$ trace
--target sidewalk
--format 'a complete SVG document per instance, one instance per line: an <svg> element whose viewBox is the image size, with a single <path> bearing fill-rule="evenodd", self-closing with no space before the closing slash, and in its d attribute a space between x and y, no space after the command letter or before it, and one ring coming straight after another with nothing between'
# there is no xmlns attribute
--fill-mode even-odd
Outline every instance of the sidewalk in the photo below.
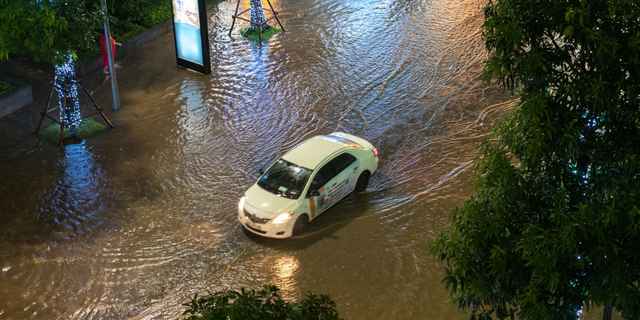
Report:
<svg viewBox="0 0 640 320"><path fill-rule="evenodd" d="M0 74L6 77L19 79L24 82L31 84L33 91L33 103L24 107L17 111L0 119L0 150L6 150L19 144L36 145L40 142L34 134L40 117L40 113L46 103L47 97L51 88L50 84L53 78L53 68L45 65L39 65L19 58L0 63ZM78 78L86 89L93 94L96 91L105 89L109 90L110 82L106 80L102 70L102 64L100 56L77 63ZM125 42L119 50L118 61L123 60L126 56L128 51L133 51L160 36L171 31L171 24L167 22L152 28ZM82 115L92 114L96 111L91 104L86 102L86 98L82 94ZM98 103L108 116L111 116L111 100L99 99ZM52 108L56 105L56 101L52 100L50 104ZM49 125L50 121L46 119L43 126Z"/></svg>
<svg viewBox="0 0 640 320"><path fill-rule="evenodd" d="M35 65L21 60L15 59L0 65L0 73L4 76L11 78L15 78L28 83L32 86L33 94L33 103L22 108L15 112L0 119L0 149L4 149L21 144L33 145L39 143L34 133L40 118L40 114L45 104L51 88L50 82L53 78L53 70L45 71L46 66ZM93 91L101 81L102 74L94 70L93 72L85 74L83 78L79 78L84 86L90 91ZM82 107L83 115L91 112L92 107L83 100ZM52 107L56 106L56 102L53 98L50 104ZM108 106L102 106L107 112L109 110ZM48 125L49 121L45 119L44 126Z"/></svg>

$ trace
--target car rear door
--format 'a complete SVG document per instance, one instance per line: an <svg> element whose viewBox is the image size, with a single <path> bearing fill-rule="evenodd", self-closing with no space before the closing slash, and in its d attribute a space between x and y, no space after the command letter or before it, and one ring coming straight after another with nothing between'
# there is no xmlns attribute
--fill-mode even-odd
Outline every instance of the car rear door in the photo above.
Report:
<svg viewBox="0 0 640 320"><path fill-rule="evenodd" d="M358 162L356 158L349 153L345 152L334 159L334 170L338 173L335 178L333 184L330 182L332 198L337 199L336 202L339 201L349 195L354 189L357 177L354 177L355 173L358 169Z"/></svg>
<svg viewBox="0 0 640 320"><path fill-rule="evenodd" d="M311 186L310 191L317 190L319 195L310 199L312 201L311 205L312 209L311 215L314 216L326 210L346 196L352 191L355 184L354 172L358 169L357 159L352 155L347 153L343 153L327 163L320 169L314 178Z"/></svg>

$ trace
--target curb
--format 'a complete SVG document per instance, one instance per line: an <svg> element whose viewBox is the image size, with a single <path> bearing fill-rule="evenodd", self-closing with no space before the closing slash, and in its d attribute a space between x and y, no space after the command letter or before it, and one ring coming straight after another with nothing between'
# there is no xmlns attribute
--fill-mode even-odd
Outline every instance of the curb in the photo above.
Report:
<svg viewBox="0 0 640 320"><path fill-rule="evenodd" d="M17 90L3 96L0 96L0 119L32 103L33 99L32 86L28 85L20 84Z"/></svg>

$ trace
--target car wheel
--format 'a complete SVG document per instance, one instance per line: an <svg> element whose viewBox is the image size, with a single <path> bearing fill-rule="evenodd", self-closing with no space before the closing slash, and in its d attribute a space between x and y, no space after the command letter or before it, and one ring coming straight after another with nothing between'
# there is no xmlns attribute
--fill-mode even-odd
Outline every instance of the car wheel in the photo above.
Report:
<svg viewBox="0 0 640 320"><path fill-rule="evenodd" d="M293 235L296 236L301 235L306 228L309 222L309 217L305 214L301 214L297 219L294 225L293 230Z"/></svg>
<svg viewBox="0 0 640 320"><path fill-rule="evenodd" d="M365 191L368 185L369 181L370 175L369 171L364 171L359 177L356 183L356 186L355 191L360 193Z"/></svg>

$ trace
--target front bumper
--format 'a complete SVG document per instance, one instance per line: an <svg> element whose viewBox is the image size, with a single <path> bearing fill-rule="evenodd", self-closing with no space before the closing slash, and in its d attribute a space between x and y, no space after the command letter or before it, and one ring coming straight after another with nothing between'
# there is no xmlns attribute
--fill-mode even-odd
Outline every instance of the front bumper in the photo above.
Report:
<svg viewBox="0 0 640 320"><path fill-rule="evenodd" d="M261 224L252 222L244 213L241 207L238 210L238 219L241 225L248 231L254 234L261 236L270 238L283 239L289 238L292 236L293 228L295 221L296 220L292 218L289 222L282 224L274 224L270 223Z"/></svg>

